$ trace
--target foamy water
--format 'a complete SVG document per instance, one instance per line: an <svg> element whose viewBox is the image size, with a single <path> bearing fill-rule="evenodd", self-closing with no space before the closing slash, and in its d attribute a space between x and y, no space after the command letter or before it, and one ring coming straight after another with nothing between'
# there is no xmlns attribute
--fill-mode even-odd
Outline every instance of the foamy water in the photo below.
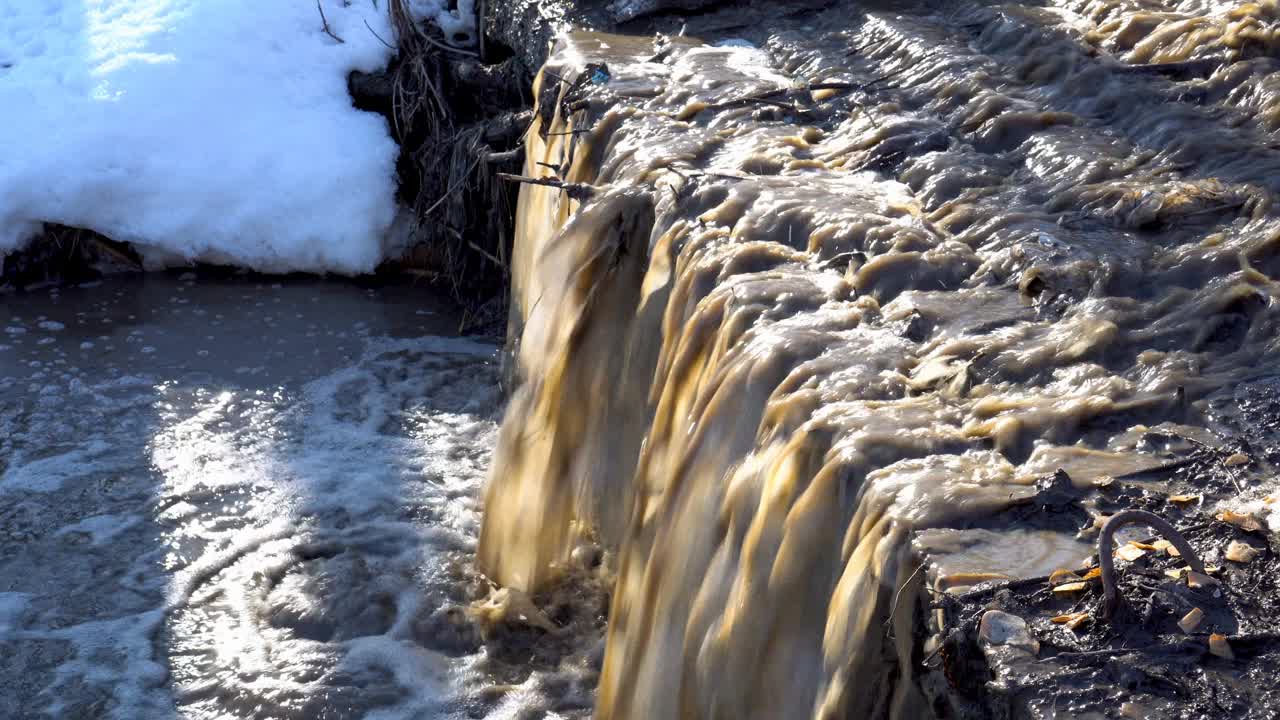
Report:
<svg viewBox="0 0 1280 720"><path fill-rule="evenodd" d="M496 344L436 335L451 329L447 309L413 289L370 290L316 282L276 285L245 280L201 281L151 277L59 292L4 297L0 309L0 619L0 717L219 718L460 717L477 715L474 689L485 684L479 644L450 637L448 620L474 595L470 561L478 528L477 494L493 440L498 406Z"/></svg>

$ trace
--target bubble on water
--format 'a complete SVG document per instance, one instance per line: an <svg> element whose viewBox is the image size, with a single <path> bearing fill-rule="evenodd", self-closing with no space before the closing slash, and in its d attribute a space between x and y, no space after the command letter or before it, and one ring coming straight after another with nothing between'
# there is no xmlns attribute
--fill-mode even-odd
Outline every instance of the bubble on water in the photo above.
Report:
<svg viewBox="0 0 1280 720"><path fill-rule="evenodd" d="M26 328L19 326L10 326L5 328L5 332L10 335L21 335L27 332Z"/></svg>
<svg viewBox="0 0 1280 720"><path fill-rule="evenodd" d="M155 352L156 348L152 346L145 346L139 351L145 354L150 354Z"/></svg>
<svg viewBox="0 0 1280 720"><path fill-rule="evenodd" d="M51 344L55 342L55 338L45 337L47 338L42 338L37 341L37 345L46 345Z"/></svg>
<svg viewBox="0 0 1280 720"><path fill-rule="evenodd" d="M94 343L90 341L84 341L79 346L81 350L86 350L94 348Z"/></svg>
<svg viewBox="0 0 1280 720"><path fill-rule="evenodd" d="M43 330L54 332L64 330L66 325L58 321L46 320L39 322L38 326Z"/></svg>

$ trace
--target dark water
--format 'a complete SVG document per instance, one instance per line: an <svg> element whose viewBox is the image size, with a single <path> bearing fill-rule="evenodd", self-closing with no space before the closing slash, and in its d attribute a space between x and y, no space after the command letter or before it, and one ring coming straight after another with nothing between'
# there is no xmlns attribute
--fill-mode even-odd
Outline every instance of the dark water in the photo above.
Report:
<svg viewBox="0 0 1280 720"><path fill-rule="evenodd" d="M495 431L498 402L494 343L455 337L458 313L425 291L408 287L365 289L349 284L152 275L0 298L0 677L0 718L225 718L448 717L466 714L468 689L485 684L479 645L448 643L441 616L470 600L469 562L478 528L476 497Z"/></svg>

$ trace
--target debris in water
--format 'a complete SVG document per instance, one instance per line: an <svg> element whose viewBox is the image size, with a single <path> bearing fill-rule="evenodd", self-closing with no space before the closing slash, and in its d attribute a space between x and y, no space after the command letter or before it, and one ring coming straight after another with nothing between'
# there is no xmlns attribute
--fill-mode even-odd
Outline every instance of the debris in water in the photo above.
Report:
<svg viewBox="0 0 1280 720"><path fill-rule="evenodd" d="M528 594L511 588L501 588L491 593L488 598L473 604L468 612L479 624L483 635L487 637L498 626L512 623L530 626L554 633L559 629L543 612L534 605Z"/></svg>
<svg viewBox="0 0 1280 720"><path fill-rule="evenodd" d="M1178 495L1170 496L1168 500L1172 503L1182 505L1200 502L1202 496L1198 494L1186 494L1184 495Z"/></svg>

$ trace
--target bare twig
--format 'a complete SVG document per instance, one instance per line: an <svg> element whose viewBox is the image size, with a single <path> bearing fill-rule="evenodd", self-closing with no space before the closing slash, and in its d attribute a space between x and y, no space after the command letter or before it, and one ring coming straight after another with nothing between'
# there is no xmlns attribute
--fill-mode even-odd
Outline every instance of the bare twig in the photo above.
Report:
<svg viewBox="0 0 1280 720"><path fill-rule="evenodd" d="M430 44L444 51L456 53L471 57L478 57L478 54L475 52L451 46L437 41L427 35L423 34L421 38Z"/></svg>
<svg viewBox="0 0 1280 720"><path fill-rule="evenodd" d="M430 215L433 211L447 200L461 185L475 168L482 158L478 155L475 160L471 165L466 172L459 176L440 198L422 213L424 217Z"/></svg>
<svg viewBox="0 0 1280 720"><path fill-rule="evenodd" d="M322 5L322 0L316 0L317 8L322 20L322 27L324 32L339 43L345 44L345 40L344 40L332 31L327 21Z"/></svg>
<svg viewBox="0 0 1280 720"><path fill-rule="evenodd" d="M537 178L506 173L498 173L498 177L507 181L551 187L563 190L572 199L582 201L594 196L597 190L594 186L578 183L568 183L555 178Z"/></svg>
<svg viewBox="0 0 1280 720"><path fill-rule="evenodd" d="M397 48L389 43L383 38L369 25L368 21L362 18L363 21L366 27L370 32L376 38L385 46L393 51L397 51Z"/></svg>
<svg viewBox="0 0 1280 720"><path fill-rule="evenodd" d="M520 159L524 153L524 147L518 147L511 150L500 152L490 152L485 155L485 160L490 163L496 164L514 161Z"/></svg>

